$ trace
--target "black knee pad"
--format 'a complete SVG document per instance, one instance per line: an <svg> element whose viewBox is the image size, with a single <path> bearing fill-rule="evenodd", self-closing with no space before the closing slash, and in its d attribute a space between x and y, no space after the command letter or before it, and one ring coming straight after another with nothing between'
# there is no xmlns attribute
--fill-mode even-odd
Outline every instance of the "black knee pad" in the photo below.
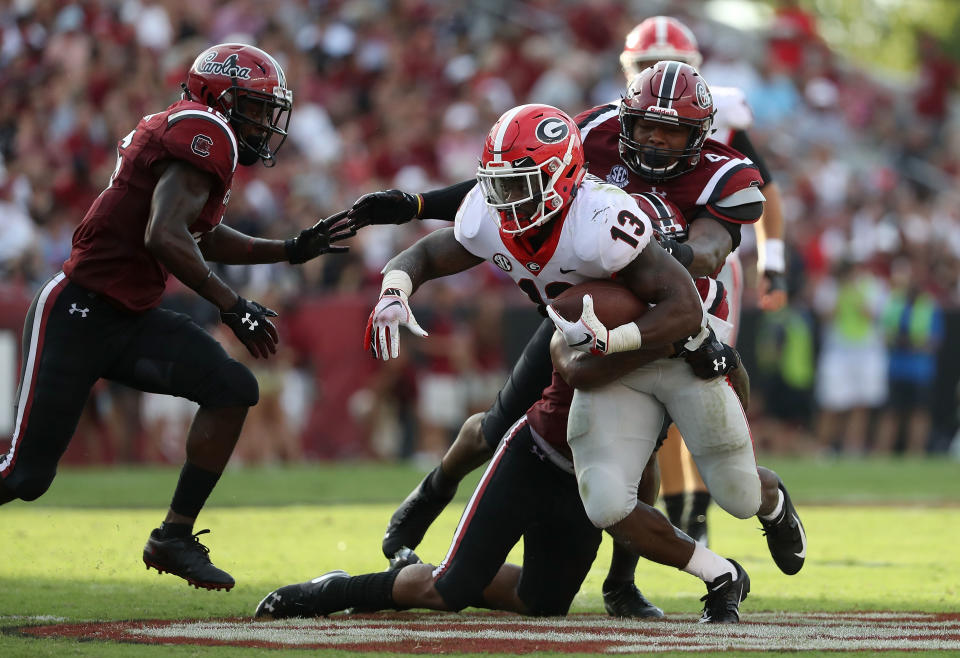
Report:
<svg viewBox="0 0 960 658"><path fill-rule="evenodd" d="M31 501L35 500L41 496L47 491L54 479L55 475L55 471L49 472L32 472L22 477L18 477L19 474L15 474L12 478L8 478L5 482L5 487L18 498L25 501Z"/></svg>
<svg viewBox="0 0 960 658"><path fill-rule="evenodd" d="M228 407L251 407L257 404L259 397L259 387L256 379L252 373L247 367L235 360L230 359L223 362L208 378L205 386L195 401L203 407L217 408Z"/></svg>

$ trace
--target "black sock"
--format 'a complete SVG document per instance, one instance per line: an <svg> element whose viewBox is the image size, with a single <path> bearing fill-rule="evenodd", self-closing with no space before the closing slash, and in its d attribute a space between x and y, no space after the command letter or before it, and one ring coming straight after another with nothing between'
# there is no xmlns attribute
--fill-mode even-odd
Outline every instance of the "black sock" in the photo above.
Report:
<svg viewBox="0 0 960 658"><path fill-rule="evenodd" d="M196 518L216 484L221 474L200 468L186 461L182 469L177 486L170 506L171 510L177 514L185 516L192 519Z"/></svg>
<svg viewBox="0 0 960 658"><path fill-rule="evenodd" d="M705 491L695 491L693 494L690 515L690 521L705 521L707 510L711 501L711 495Z"/></svg>
<svg viewBox="0 0 960 658"><path fill-rule="evenodd" d="M193 527L192 524L175 523L163 522L160 527L160 533L163 538L168 539L178 537L187 537L191 536Z"/></svg>
<svg viewBox="0 0 960 658"><path fill-rule="evenodd" d="M667 513L668 518L671 524L676 527L681 527L685 503L685 493L666 495L662 497Z"/></svg>
<svg viewBox="0 0 960 658"><path fill-rule="evenodd" d="M459 483L459 481L450 477L443 472L442 465L438 465L425 479L426 483L426 487L429 493L440 499L452 498L455 494Z"/></svg>
<svg viewBox="0 0 960 658"><path fill-rule="evenodd" d="M614 542L609 570L601 590L605 591L618 584L634 582L635 570L639 560L639 555L634 554Z"/></svg>
<svg viewBox="0 0 960 658"><path fill-rule="evenodd" d="M353 608L359 611L370 612L396 608L392 595L392 588L400 569L345 578L332 579L324 588L325 607L333 606L338 610Z"/></svg>

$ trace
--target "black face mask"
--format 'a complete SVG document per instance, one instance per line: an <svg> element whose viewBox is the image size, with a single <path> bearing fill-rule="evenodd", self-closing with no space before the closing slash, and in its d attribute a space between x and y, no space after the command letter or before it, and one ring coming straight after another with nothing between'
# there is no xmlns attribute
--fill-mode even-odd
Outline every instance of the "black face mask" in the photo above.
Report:
<svg viewBox="0 0 960 658"><path fill-rule="evenodd" d="M650 147L646 147L641 150L643 164L655 169L661 169L666 167L676 160L675 154L672 154L661 149Z"/></svg>

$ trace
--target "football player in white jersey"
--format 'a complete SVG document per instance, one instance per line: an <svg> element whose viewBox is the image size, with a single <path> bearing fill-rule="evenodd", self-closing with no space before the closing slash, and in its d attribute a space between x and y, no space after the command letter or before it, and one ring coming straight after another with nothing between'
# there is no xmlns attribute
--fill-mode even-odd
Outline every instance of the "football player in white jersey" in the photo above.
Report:
<svg viewBox="0 0 960 658"><path fill-rule="evenodd" d="M686 350L694 352L706 341L714 341L699 295L688 272L654 241L651 223L632 197L618 188L585 175L582 145L577 127L565 113L546 105L526 105L509 110L493 127L486 140L477 177L479 184L468 193L457 213L454 229L438 229L390 261L385 267L380 299L370 317L364 341L375 356L385 360L399 356L399 326L406 326L414 335L425 336L408 305L409 296L425 281L459 272L488 260L500 267L539 305L548 304L567 288L587 280L616 278L653 307L642 318L608 329L594 316L590 297L585 295L583 316L568 324L555 317L570 345L595 354L662 348L680 341ZM666 406L678 414L677 404L691 405L690 397L710 397L716 404L684 415L690 435L698 440L695 452L723 507L744 519L756 513L761 504L761 488L745 418L732 388L725 379L700 379L683 359L656 360L654 381L670 381L664 390L639 371L635 382L619 382L595 391L576 391L567 436L587 517L639 555L689 571L709 583L724 580L707 620L737 621L739 603L749 590L749 580L742 568L680 534L669 537L650 531L650 509L638 507L637 485L657 441ZM709 442L720 422L721 445ZM627 425L611 424L618 416L630 419Z"/></svg>
<svg viewBox="0 0 960 658"><path fill-rule="evenodd" d="M763 214L754 225L757 239L760 307L766 310L779 310L786 302L785 261L783 235L783 212L780 191L763 159L753 146L746 132L752 126L753 116L742 90L734 87L710 86L716 110L711 138L732 147L750 158L759 169L764 181L760 189L766 198ZM663 499L672 523L700 541L707 542L706 516L710 495L676 427L672 425L666 442L658 453ZM634 27L627 36L620 60L628 84L642 71L662 60L676 60L698 67L703 62L696 38L691 30L677 19L667 16L655 16L646 19ZM724 267L717 277L725 287L730 308L730 320L734 328L729 344L735 345L740 313L743 284L742 268L736 252L731 252Z"/></svg>

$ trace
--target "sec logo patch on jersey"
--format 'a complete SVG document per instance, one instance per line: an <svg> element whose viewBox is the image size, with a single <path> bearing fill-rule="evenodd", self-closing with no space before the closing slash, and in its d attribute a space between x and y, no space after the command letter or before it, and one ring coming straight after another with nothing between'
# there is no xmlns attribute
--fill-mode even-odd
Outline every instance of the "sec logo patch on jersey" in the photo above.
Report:
<svg viewBox="0 0 960 658"><path fill-rule="evenodd" d="M629 183L629 174L625 166L619 165L615 165L606 176L606 182L622 189Z"/></svg>
<svg viewBox="0 0 960 658"><path fill-rule="evenodd" d="M512 271L512 263L508 257L501 253L496 253L491 260L502 270L506 272Z"/></svg>

